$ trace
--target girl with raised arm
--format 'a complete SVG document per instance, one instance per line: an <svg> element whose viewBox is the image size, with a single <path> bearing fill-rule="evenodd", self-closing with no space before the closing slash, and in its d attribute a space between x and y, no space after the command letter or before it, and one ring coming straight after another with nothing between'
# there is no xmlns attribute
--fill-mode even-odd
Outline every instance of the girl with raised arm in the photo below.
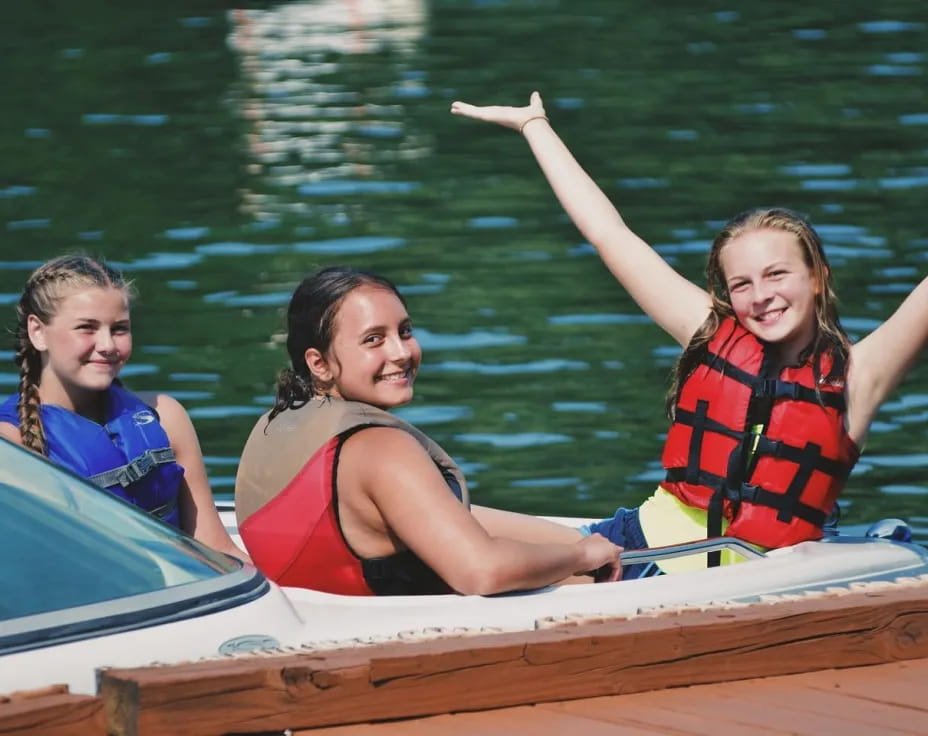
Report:
<svg viewBox="0 0 928 736"><path fill-rule="evenodd" d="M132 353L132 338L129 307L132 289L119 272L103 262L81 255L64 255L39 266L27 280L17 308L15 360L20 370L19 390L0 406L0 435L58 463L180 529L213 548L250 562L247 556L235 546L220 519L210 489L197 435L186 411L174 398L160 393L134 394L124 389L117 377Z"/></svg>
<svg viewBox="0 0 928 736"><path fill-rule="evenodd" d="M386 411L410 402L422 355L402 296L389 280L369 272L332 266L307 276L295 290L288 309L287 347L291 365L279 377L275 407L257 422L244 448L236 480L236 509L241 537L259 569L280 584L349 595L446 593L485 594L544 586L578 574L600 571L600 579L618 579L620 547L596 533L585 537L576 529L513 513L469 506L466 480L454 461L430 437Z"/></svg>
<svg viewBox="0 0 928 736"><path fill-rule="evenodd" d="M539 93L533 92L526 107L479 106L454 101L451 113L508 127L523 134L552 189L579 230L597 250L606 266L646 313L685 349L675 367L668 405L671 422L662 457L666 475L656 492L637 510L620 509L614 518L591 526L608 536L616 531L642 533L647 546L658 546L726 533L768 549L822 537L822 527L856 461L878 407L901 381L928 339L928 280L923 280L883 324L852 346L839 323L829 269L819 236L800 215L782 208L754 209L734 217L715 238L708 257L706 290L685 279L628 227L615 207L578 163L550 125ZM692 560L660 563L664 572L692 566Z"/></svg>

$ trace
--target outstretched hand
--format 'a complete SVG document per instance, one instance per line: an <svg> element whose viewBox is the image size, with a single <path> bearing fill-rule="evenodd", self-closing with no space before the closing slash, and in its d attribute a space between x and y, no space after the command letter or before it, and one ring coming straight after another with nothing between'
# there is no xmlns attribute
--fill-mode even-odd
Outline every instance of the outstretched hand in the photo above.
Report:
<svg viewBox="0 0 928 736"><path fill-rule="evenodd" d="M539 93L536 91L531 93L529 105L523 107L505 106L477 106L459 101L453 101L451 108L452 114L501 125L519 131L529 119L546 117L542 99Z"/></svg>

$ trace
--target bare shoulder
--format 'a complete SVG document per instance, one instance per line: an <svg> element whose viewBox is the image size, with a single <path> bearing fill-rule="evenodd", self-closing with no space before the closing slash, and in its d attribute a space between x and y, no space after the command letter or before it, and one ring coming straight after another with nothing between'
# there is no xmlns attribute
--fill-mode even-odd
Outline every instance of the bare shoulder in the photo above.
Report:
<svg viewBox="0 0 928 736"><path fill-rule="evenodd" d="M339 475L345 482L357 482L374 494L399 487L418 486L423 483L430 485L442 477L425 448L409 433L399 428L377 426L365 428L352 434L344 443L340 452Z"/></svg>
<svg viewBox="0 0 928 736"><path fill-rule="evenodd" d="M139 399L155 410L162 427L167 434L176 453L186 447L198 446L198 441L192 421L181 403L167 394L151 392L142 392L137 395Z"/></svg>
<svg viewBox="0 0 928 736"><path fill-rule="evenodd" d="M136 395L142 402L154 409L163 424L189 420L186 410L178 400L167 394L155 392L139 392Z"/></svg>
<svg viewBox="0 0 928 736"><path fill-rule="evenodd" d="M376 459L379 464L403 463L410 459L421 457L427 458L428 454L423 446L409 433L397 427L374 426L365 428L352 434L344 443L343 451L363 458L367 461L365 465L371 464L370 459Z"/></svg>

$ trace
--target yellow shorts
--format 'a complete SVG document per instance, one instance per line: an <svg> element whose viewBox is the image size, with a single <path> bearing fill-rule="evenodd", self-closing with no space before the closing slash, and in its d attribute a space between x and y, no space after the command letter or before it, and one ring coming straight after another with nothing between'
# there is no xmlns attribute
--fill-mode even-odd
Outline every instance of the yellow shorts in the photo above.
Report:
<svg viewBox="0 0 928 736"><path fill-rule="evenodd" d="M659 547L687 542L706 538L707 514L705 510L691 507L686 505L670 492L658 487L654 494L639 506L639 518L644 535L649 547ZM707 567L707 552L671 559L658 563L662 571L669 574ZM743 562L745 558L733 551L723 550L721 554L721 564L725 565ZM723 532L727 529L729 522L723 518L722 523Z"/></svg>

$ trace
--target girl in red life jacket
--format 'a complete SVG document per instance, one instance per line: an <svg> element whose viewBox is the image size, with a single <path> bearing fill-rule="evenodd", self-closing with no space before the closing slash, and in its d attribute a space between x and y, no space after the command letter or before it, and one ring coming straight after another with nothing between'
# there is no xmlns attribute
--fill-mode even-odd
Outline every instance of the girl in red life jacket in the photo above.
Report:
<svg viewBox="0 0 928 736"><path fill-rule="evenodd" d="M236 508L241 536L259 569L282 584L355 595L441 593L487 594L544 586L580 573L606 568L605 578L617 579L620 547L598 534L585 537L571 527L486 508L468 507L465 480L452 459L424 434L386 411L410 402L422 355L403 298L391 282L372 273L334 266L305 277L289 304L287 345L291 366L281 374L274 408L257 422L245 446L236 479Z"/></svg>
<svg viewBox="0 0 928 736"><path fill-rule="evenodd" d="M526 107L478 106L454 101L451 113L501 125L522 133L565 211L640 307L684 349L675 369L667 406L673 423L663 457L668 476L656 493L637 510L648 546L658 546L728 531L763 546L773 547L819 537L826 509L839 492L878 409L916 359L928 338L928 280L923 280L883 324L852 346L840 326L827 263L818 235L802 217L786 209L760 209L742 213L726 225L713 242L707 266L708 285L705 289L687 280L627 226L615 207L578 163L550 125L539 93L533 92ZM607 534L610 526L623 527L620 513L617 518L593 527Z"/></svg>
<svg viewBox="0 0 928 736"><path fill-rule="evenodd" d="M175 525L205 544L250 563L249 557L234 544L216 510L196 432L185 409L173 397L158 393L132 394L122 389L117 377L133 351L130 318L131 286L116 269L87 255L62 255L39 266L27 280L17 307L15 360L20 370L19 391L0 406L0 436L45 456ZM127 444L144 443L137 434L156 441L137 457L120 456ZM143 496L155 486L159 507ZM124 408L120 416L111 416L116 405Z"/></svg>

